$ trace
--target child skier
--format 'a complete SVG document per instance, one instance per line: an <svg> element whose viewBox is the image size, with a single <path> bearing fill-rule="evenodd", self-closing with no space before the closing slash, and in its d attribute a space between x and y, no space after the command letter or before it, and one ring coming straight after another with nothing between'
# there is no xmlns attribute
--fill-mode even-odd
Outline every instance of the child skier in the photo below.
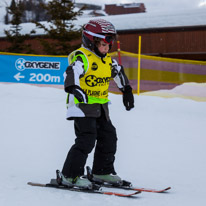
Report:
<svg viewBox="0 0 206 206"><path fill-rule="evenodd" d="M111 59L108 53L112 46L116 37L116 31L113 25L108 21L101 19L91 20L84 26L82 34L82 47L71 53L68 58L69 60L69 65L65 73L65 79L64 86L65 92L69 93L68 98L67 120L74 120L74 125L76 137L75 143L69 151L62 170L63 178L63 183L71 187L75 186L83 188L91 188L91 183L87 178L83 177L84 173L84 169L88 155L95 146L93 166L92 171L93 177L97 180L113 183L117 183L121 182L121 178L115 173L114 164L116 149L117 136L115 127L113 126L109 116L108 103L109 105L108 92L110 79L113 78L123 95L123 103L127 110L134 108L134 100L131 87L122 66L118 65L117 61Z"/></svg>

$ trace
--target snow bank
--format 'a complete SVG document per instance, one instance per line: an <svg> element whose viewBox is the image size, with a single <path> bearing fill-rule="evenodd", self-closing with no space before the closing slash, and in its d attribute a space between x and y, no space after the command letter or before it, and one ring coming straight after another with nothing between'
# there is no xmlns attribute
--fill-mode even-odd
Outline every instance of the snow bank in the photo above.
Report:
<svg viewBox="0 0 206 206"><path fill-rule="evenodd" d="M206 83L185 83L181 85L174 88L170 90L161 90L150 92L146 92L141 95L157 96L169 98L179 97L180 98L191 99L197 101L205 101L206 103Z"/></svg>

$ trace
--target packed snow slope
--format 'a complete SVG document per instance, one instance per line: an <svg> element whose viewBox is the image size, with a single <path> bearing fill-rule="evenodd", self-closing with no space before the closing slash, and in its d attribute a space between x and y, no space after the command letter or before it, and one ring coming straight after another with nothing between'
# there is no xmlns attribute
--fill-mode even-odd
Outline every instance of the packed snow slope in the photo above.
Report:
<svg viewBox="0 0 206 206"><path fill-rule="evenodd" d="M12 206L16 205L23 206L54 206L58 205L65 206L71 205L80 206L117 206L121 205L162 206L183 206L206 205L205 191L206 177L206 102L199 102L187 99L177 98L164 98L152 96L135 95L135 108L130 111L126 111L122 103L121 95L110 94L111 103L110 110L111 119L117 130L118 138L118 148L115 165L118 174L123 178L132 181L134 185L141 187L163 188L171 185L172 189L168 193L164 194L141 193L135 199L89 194L45 188L27 186L28 181L46 183L55 176L55 169L61 169L67 153L75 138L73 127L73 122L65 120L66 110L65 101L66 95L62 89L39 87L22 84L0 84L0 161L1 165L0 186L0 206ZM92 154L89 155L87 165L92 165Z"/></svg>

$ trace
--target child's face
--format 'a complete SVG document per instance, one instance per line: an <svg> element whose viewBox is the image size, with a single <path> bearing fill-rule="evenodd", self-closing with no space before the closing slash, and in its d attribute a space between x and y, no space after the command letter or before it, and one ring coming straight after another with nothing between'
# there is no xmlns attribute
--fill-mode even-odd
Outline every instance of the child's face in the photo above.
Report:
<svg viewBox="0 0 206 206"><path fill-rule="evenodd" d="M97 47L100 53L105 54L109 52L109 44L106 43L102 40L101 40Z"/></svg>

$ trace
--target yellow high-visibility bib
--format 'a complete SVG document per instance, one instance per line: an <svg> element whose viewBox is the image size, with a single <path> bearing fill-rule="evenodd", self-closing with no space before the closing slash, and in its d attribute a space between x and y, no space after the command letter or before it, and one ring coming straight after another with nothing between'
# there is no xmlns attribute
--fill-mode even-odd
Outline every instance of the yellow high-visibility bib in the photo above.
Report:
<svg viewBox="0 0 206 206"><path fill-rule="evenodd" d="M102 59L89 50L85 48L82 47L70 54L69 59L70 63L74 62L77 58L78 55L82 58L84 65L85 75L81 78L80 79L80 86L85 92L88 96L88 104L92 104L97 103L103 104L109 101L108 96L109 83L111 78L112 60L108 53L105 58L102 58ZM74 103L78 103L77 98ZM81 53L79 52L77 51L81 51Z"/></svg>

